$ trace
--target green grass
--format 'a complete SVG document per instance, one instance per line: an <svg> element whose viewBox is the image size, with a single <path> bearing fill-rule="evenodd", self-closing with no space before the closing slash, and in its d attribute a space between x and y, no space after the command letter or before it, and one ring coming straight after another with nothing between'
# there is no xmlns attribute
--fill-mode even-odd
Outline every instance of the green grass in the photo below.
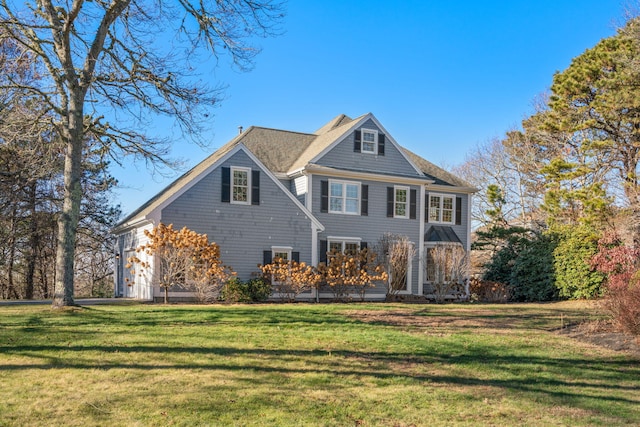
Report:
<svg viewBox="0 0 640 427"><path fill-rule="evenodd" d="M629 356L579 342L557 332L560 326L594 317L594 308L585 304L559 303L538 305L422 305L377 304L188 306L134 305L93 307L59 312L42 306L0 307L0 426L47 425L84 426L121 425L125 426L196 425L350 426L513 425L538 426L558 425L585 426L640 425L640 364Z"/></svg>

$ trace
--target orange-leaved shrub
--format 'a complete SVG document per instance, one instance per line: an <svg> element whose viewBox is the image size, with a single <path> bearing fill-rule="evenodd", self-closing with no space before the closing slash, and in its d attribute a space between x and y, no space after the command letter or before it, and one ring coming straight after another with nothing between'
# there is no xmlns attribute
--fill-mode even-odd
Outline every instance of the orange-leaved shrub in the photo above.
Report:
<svg viewBox="0 0 640 427"><path fill-rule="evenodd" d="M264 279L270 281L274 293L278 295L282 300L289 301L293 301L301 293L317 287L322 279L317 269L302 262L298 262L291 260L286 260L280 257L275 257L270 264L258 266L262 272Z"/></svg>
<svg viewBox="0 0 640 427"><path fill-rule="evenodd" d="M128 263L126 267L131 269L132 274L136 274L134 266L139 265L140 273L151 272L151 282L164 290L164 303L168 302L169 289L174 286L192 290L200 302L210 302L215 301L222 287L227 280L234 275L233 271L221 263L219 246L213 242L209 242L206 234L200 234L184 227L180 230L175 230L172 224L166 225L161 223L151 231L145 230L144 234L149 239L148 243L139 246L135 251L139 254L144 253L152 258L153 262L145 261L136 255L127 259Z"/></svg>
<svg viewBox="0 0 640 427"><path fill-rule="evenodd" d="M374 282L379 281L388 281L388 275L383 266L376 261L377 257L375 253L366 249L354 251L356 253L344 253L339 251L333 250L327 254L327 262L319 265L318 270L322 278L322 282L330 287L336 300L344 300L348 298L349 291L353 291L359 295L362 301L364 300L366 289L374 286Z"/></svg>

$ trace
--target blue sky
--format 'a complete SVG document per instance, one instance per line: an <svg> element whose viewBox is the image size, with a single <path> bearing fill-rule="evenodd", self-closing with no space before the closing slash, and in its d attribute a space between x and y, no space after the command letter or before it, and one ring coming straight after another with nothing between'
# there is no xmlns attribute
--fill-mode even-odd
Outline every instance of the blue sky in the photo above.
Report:
<svg viewBox="0 0 640 427"><path fill-rule="evenodd" d="M125 168L113 167L113 174L122 186L116 192L116 202L121 204L124 214L130 212L237 134L239 126L262 126L311 133L341 112L353 117L372 111L398 143L437 164L446 167L460 164L473 147L517 126L523 117L531 112L534 98L549 88L554 72L564 70L573 58L605 37L611 36L624 21L626 2L614 0L462 1L404 1L290 0L282 26L283 34L275 38L255 40L263 50L256 58L254 70L241 74L222 61L217 67L203 71L212 84L227 85L223 98L203 138L210 143L206 149L184 142L175 136L174 155L185 160L184 169L167 176L154 175L142 164L125 164Z"/></svg>

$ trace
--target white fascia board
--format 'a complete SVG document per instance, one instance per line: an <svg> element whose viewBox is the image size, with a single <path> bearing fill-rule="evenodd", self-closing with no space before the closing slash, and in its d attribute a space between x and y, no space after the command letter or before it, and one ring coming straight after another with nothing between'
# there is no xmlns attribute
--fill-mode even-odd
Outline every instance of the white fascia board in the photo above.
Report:
<svg viewBox="0 0 640 427"><path fill-rule="evenodd" d="M371 118L379 129L381 129L385 135L385 139L390 141L407 162L414 168L415 172L419 174L420 176L424 176L424 172L414 164L404 152L401 147L384 127L372 113L369 113L366 118Z"/></svg>
<svg viewBox="0 0 640 427"><path fill-rule="evenodd" d="M224 155L213 163L208 167L197 175L193 177L183 184L181 188L153 209L145 218L160 220L161 216L161 211L190 189L201 180L208 175L220 165L243 148L248 152L245 146L241 143L239 143Z"/></svg>
<svg viewBox="0 0 640 427"><path fill-rule="evenodd" d="M308 163L315 163L324 156L330 151L337 145L344 140L345 137L352 132L354 128L361 126L366 120L373 116L370 112L361 118L357 121L353 123L338 137L328 146L318 154L311 159Z"/></svg>
<svg viewBox="0 0 640 427"><path fill-rule="evenodd" d="M308 164L305 168L306 172L333 177L358 179L398 184L419 185L429 185L435 182L435 181L422 178L417 178L388 175L384 175L371 172L367 172L347 171L319 165L315 164Z"/></svg>
<svg viewBox="0 0 640 427"><path fill-rule="evenodd" d="M153 223L149 218L145 217L137 217L124 224L122 224L110 230L110 233L114 235L118 235L126 233L134 229L142 227Z"/></svg>

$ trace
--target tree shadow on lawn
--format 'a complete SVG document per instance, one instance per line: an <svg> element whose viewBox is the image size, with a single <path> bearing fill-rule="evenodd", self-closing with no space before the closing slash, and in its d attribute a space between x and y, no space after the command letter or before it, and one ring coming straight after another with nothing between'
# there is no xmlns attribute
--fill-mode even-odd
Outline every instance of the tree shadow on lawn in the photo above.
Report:
<svg viewBox="0 0 640 427"><path fill-rule="evenodd" d="M1 353L46 359L45 363L32 365L0 364L0 372L69 369L82 371L89 375L96 370L136 370L149 373L170 370L192 370L195 374L204 371L235 372L227 374L231 383L237 382L237 389L257 386L261 382L272 390L298 392L306 386L319 389L315 380L320 374L328 377L324 383L327 390L354 387L354 382L368 384L374 381L377 387L384 387L386 380L395 385L400 380L408 385L419 385L428 386L466 387L482 389L489 387L501 389L506 393L522 393L539 402L543 395L553 400L552 405L578 407L588 410L601 407L603 401L617 404L608 406L611 416L629 417L629 406L638 408L640 397L636 392L640 387L640 367L624 361L600 360L585 360L577 358L552 358L524 355L500 355L466 348L448 348L446 353L364 352L354 351L241 349L229 347L211 347L177 348L153 346L88 346L26 345L13 348L0 347ZM160 363L122 362L104 359L104 353L137 356L136 361L153 354L162 355ZM86 361L69 353L98 353L102 360ZM64 355L64 359L37 355L43 352ZM193 363L193 354L202 354L202 363ZM296 376L297 384L293 385L281 378ZM479 376L474 375L474 367L481 365L485 367ZM171 355L182 357L190 362L172 361ZM459 374L464 369L471 374ZM448 354L463 351L467 354Z"/></svg>
<svg viewBox="0 0 640 427"><path fill-rule="evenodd" d="M229 347L177 347L138 345L128 346L23 345L13 346L0 346L0 353L50 361L42 364L26 365L0 364L0 371L39 369L139 369L143 370L184 369L232 369L295 373L324 372L346 375L359 375L385 378L401 376L421 380L435 381L433 377L416 374L422 367L433 365L472 369L480 365L487 370L493 368L503 374L511 371L514 376L525 376L529 382L535 372L544 372L548 378L553 371L557 371L559 377L566 377L569 372L573 374L570 381L536 377L535 383L556 386L572 386L627 390L640 390L640 365L624 360L568 358L558 357L554 358L529 355L508 355L493 353L484 346L469 347L461 344L448 343L445 348L437 352L367 352L347 350L317 349L310 350L241 348ZM184 363L144 364L103 360L104 354L123 355L132 354L157 355L160 360L167 361L167 355L184 356L203 355L203 363ZM280 365L296 362L307 362L309 369L290 369L285 367L255 365L255 361ZM246 364L211 363L220 358L245 358ZM490 384L496 380L474 380L467 378L457 380L453 377L448 377L454 382L478 384ZM366 363L375 370L366 371L350 371L350 365ZM620 381L628 381L634 377L639 385L629 386L620 385ZM102 358L94 362L90 359L93 352ZM77 358L73 353L84 355ZM592 378L598 382L589 383Z"/></svg>
<svg viewBox="0 0 640 427"><path fill-rule="evenodd" d="M560 329L592 318L592 315L582 310L569 310L565 309L557 310L511 310L498 312L474 306L468 309L456 309L442 308L414 310L351 310L345 311L345 315L365 323L386 326L421 328L436 328L444 326L465 329L474 328L484 328L514 330L543 330L548 331Z"/></svg>

